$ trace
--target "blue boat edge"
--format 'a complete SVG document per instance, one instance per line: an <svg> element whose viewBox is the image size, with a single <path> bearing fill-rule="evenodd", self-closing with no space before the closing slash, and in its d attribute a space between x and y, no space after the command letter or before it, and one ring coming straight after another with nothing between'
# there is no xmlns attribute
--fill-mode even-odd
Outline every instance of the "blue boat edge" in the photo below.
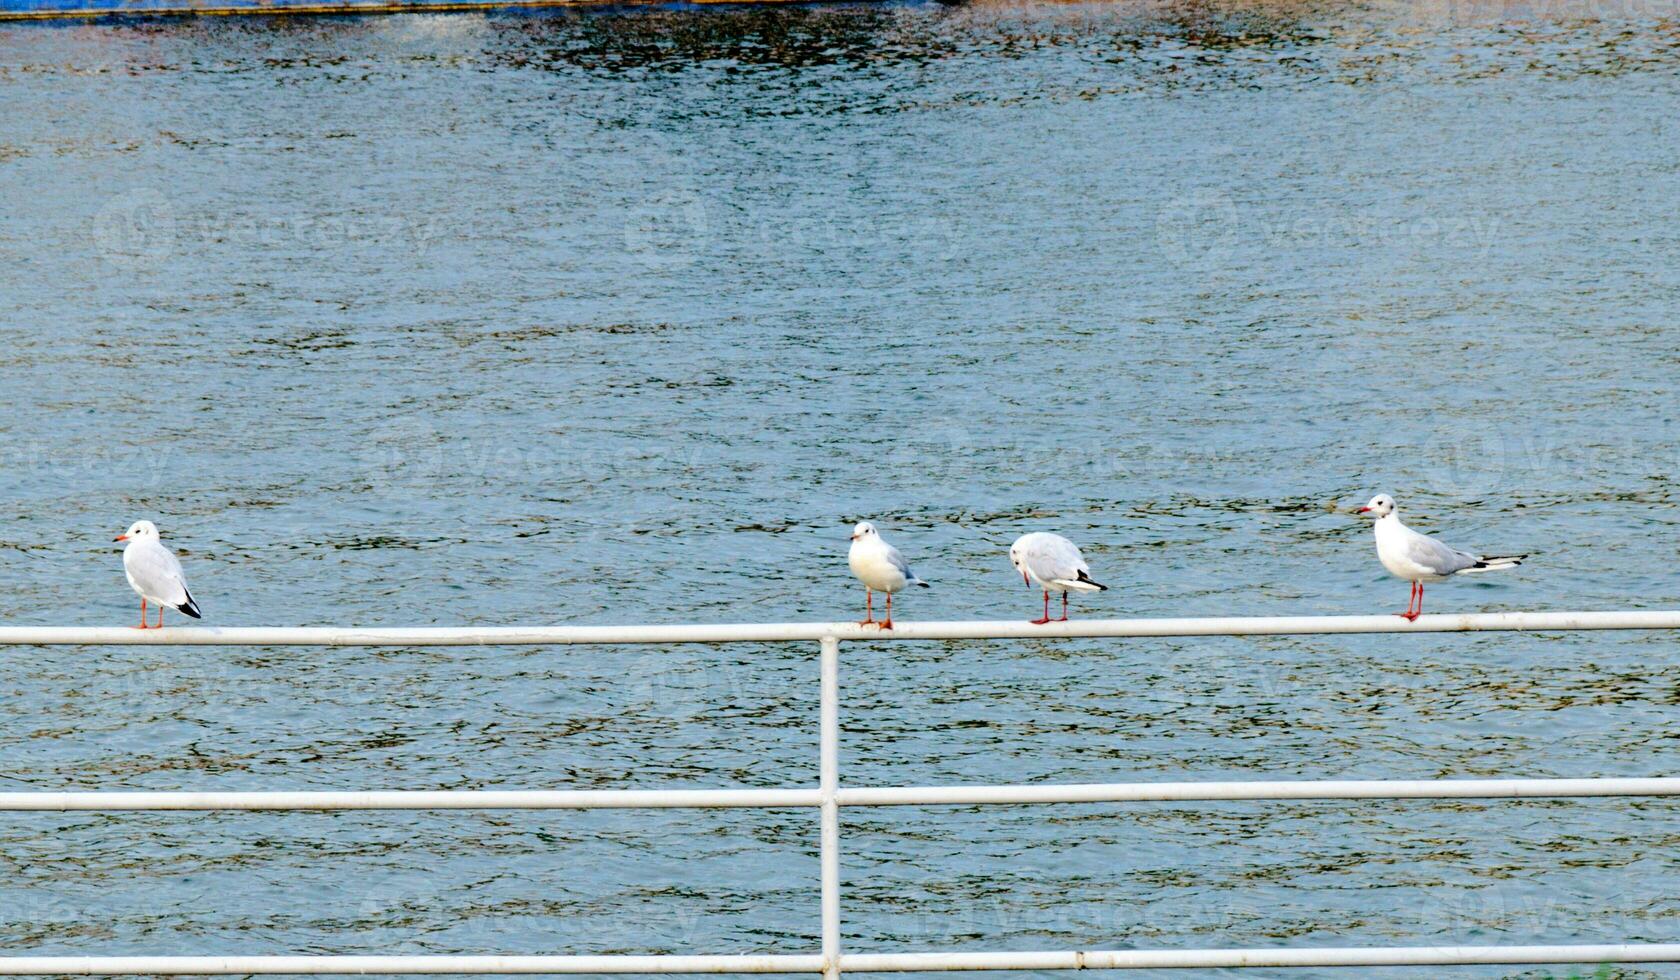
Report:
<svg viewBox="0 0 1680 980"><path fill-rule="evenodd" d="M739 5L784 6L807 4L815 0L186 0L0 0L0 23L42 21L91 21L107 19L267 16L274 15L364 15L418 13L448 13L537 11L564 8L602 8L621 7L677 9Z"/></svg>

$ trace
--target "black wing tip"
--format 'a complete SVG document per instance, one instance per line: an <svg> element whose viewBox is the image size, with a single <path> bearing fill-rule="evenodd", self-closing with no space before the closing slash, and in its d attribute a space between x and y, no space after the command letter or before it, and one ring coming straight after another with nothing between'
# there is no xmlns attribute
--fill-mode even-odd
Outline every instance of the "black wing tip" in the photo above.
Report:
<svg viewBox="0 0 1680 980"><path fill-rule="evenodd" d="M202 619L201 613L195 601L189 596L184 604L174 607L180 612L195 619Z"/></svg>
<svg viewBox="0 0 1680 980"><path fill-rule="evenodd" d="M1102 591L1107 591L1108 587L1091 579L1086 571L1081 570L1077 574L1077 580L1093 586Z"/></svg>
<svg viewBox="0 0 1680 980"><path fill-rule="evenodd" d="M924 581L918 580L915 584L920 587L927 588L931 588L930 583Z"/></svg>
<svg viewBox="0 0 1680 980"><path fill-rule="evenodd" d="M1489 556L1478 561L1471 567L1478 569L1490 568L1495 565L1515 566L1520 564L1529 557L1526 553L1520 555L1498 556Z"/></svg>

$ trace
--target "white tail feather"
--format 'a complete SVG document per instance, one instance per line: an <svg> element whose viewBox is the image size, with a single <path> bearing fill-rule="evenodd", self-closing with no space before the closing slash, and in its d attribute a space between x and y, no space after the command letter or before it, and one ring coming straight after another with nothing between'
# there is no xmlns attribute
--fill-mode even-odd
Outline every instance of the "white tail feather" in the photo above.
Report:
<svg viewBox="0 0 1680 980"><path fill-rule="evenodd" d="M1058 588L1079 591L1091 592L1100 591L1102 587L1092 582L1066 579L1053 579L1050 583Z"/></svg>

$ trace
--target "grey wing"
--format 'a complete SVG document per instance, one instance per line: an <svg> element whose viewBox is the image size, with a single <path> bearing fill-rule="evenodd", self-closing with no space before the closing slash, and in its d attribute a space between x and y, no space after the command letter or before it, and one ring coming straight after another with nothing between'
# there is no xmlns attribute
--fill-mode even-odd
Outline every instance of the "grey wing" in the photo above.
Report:
<svg viewBox="0 0 1680 980"><path fill-rule="evenodd" d="M179 584L181 595L181 601L186 601L189 597L188 589L182 565L174 553L166 550L164 553L167 560L168 573L172 581Z"/></svg>
<svg viewBox="0 0 1680 980"><path fill-rule="evenodd" d="M1441 575L1449 575L1476 564L1480 559L1476 556L1455 550L1433 538L1417 533L1409 542L1407 554L1411 560Z"/></svg>
<svg viewBox="0 0 1680 980"><path fill-rule="evenodd" d="M886 556L888 561L909 579L913 580L917 578L902 555L894 546L886 545Z"/></svg>
<svg viewBox="0 0 1680 980"><path fill-rule="evenodd" d="M1088 568L1076 546L1065 539L1058 538L1043 540L1029 552L1028 560L1034 575L1042 581L1065 580L1077 580L1081 571L1088 572Z"/></svg>
<svg viewBox="0 0 1680 980"><path fill-rule="evenodd" d="M188 595L183 569L175 555L165 547L146 548L135 556L131 573L142 590L156 598L177 605L187 601Z"/></svg>

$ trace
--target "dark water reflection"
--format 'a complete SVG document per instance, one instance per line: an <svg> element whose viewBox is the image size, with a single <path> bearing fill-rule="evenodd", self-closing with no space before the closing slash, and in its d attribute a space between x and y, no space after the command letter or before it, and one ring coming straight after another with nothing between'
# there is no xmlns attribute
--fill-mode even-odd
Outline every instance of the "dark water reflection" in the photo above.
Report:
<svg viewBox="0 0 1680 980"><path fill-rule="evenodd" d="M1680 15L1655 4L876 5L0 27L0 566L15 623L126 623L134 612L108 539L138 515L161 521L214 624L766 621L852 616L857 599L841 558L850 521L875 518L936 584L901 610L908 618L1026 617L1035 602L1010 576L1004 549L1024 528L1063 528L1118 589L1080 604L1082 615L1342 613L1402 606L1348 507L1389 489L1416 522L1475 547L1536 553L1520 573L1430 590L1430 609L1673 607L1676 547ZM850 813L845 853L848 943L856 949L1649 940L1675 937L1674 807L1665 801L1425 802ZM1666 636L1584 634L847 647L844 776L849 782L1662 774L1670 768L1679 680ZM802 813L35 815L0 819L0 942L40 952L750 951L815 945L815 816ZM748 647L686 650L16 650L0 659L7 788L123 788L771 786L815 781L815 650Z"/></svg>
<svg viewBox="0 0 1680 980"><path fill-rule="evenodd" d="M982 54L1011 58L1054 47L1112 47L1112 57L1165 43L1210 50L1309 44L1325 38L1302 20L1334 8L1282 5L1275 8L1200 4L1139 5L1123 10L1077 7L1051 11L1044 8L955 7L931 12L913 5L863 4L848 6L732 10L721 16L696 18L691 11L646 13L631 19L605 19L591 12L551 16L520 22L515 28L542 51L535 59L526 51L498 51L516 67L571 67L611 71L678 71L697 66L726 65L729 70L901 67ZM943 19L942 31L926 30L929 15Z"/></svg>

